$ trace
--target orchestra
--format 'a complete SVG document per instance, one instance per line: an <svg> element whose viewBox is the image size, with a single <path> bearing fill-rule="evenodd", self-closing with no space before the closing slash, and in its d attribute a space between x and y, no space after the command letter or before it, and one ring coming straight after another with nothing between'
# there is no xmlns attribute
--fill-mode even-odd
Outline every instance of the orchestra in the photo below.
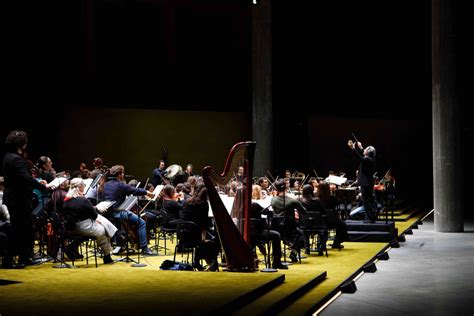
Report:
<svg viewBox="0 0 474 316"><path fill-rule="evenodd" d="M48 218L46 224L50 241L53 234L59 234L58 222L75 214L77 226L72 228L83 234L89 234L86 219L98 222L93 229L104 253L104 263L110 264L114 262L111 258L113 246L122 246L123 238L130 238L143 255L156 255L150 248L150 236L155 236L159 227L174 230L183 222L192 221L198 225L202 242L219 239L224 250L224 263L232 269L255 269L254 254L244 247L227 240L222 231L230 229L217 222L228 215L233 224L246 241L246 234L253 229L245 226L245 217L264 222L267 216L275 217L267 234L259 231L258 235L269 236L272 241L288 242L291 261L296 262L301 259L300 250L304 250L307 255L311 254L310 239L311 223L307 218L307 212L317 212L322 215L324 228L336 229L336 237L331 247L341 249L347 236L344 220L348 218L372 221L386 203L395 199L395 178L389 169L381 179L361 179L366 186L362 190L360 172L368 171L361 167L356 173L356 179L345 178L346 173L330 171L327 178L320 178L314 168L308 173L287 169L283 174L267 171L266 175L252 176L247 160L243 159L230 163L225 177L220 178L215 171L203 170L203 176L197 175L190 163L184 169L178 164L167 165L162 159L146 181L135 179L126 184L125 166L118 165L108 168L101 157L92 159L93 170L89 171L82 161L77 171L56 173L48 156L41 156L29 171L31 179L38 185L31 184L31 199L34 191L42 197L42 191L47 190L48 202L44 207ZM3 268L21 268L30 263L31 249L24 246L20 263L13 261L14 252L4 256ZM233 258L225 243L229 243L241 248L243 258ZM55 187L49 184L59 176L71 179L71 175L76 176L71 185L69 181L61 182L61 186ZM273 247L278 253L273 255L275 268L288 269L280 261L280 247ZM318 245L317 253L322 256L328 237L323 234ZM58 245L48 241L48 255L57 256ZM110 234L105 233L101 221L114 226ZM367 206L371 207L371 197L366 194L373 194L375 213L367 212ZM253 216L245 206L248 199L252 200ZM228 214L219 215L216 209L224 206ZM65 250L67 256L77 255L77 251ZM349 141L349 146L353 149L361 144ZM210 260L213 271L217 269L216 260ZM328 211L335 212L336 218L329 219ZM204 269L198 261L193 264L200 270ZM121 208L129 199L130 207ZM66 193L75 190L71 199ZM110 201L110 206L104 207L106 201ZM365 149L370 154L371 146ZM368 191L367 184L372 185Z"/></svg>

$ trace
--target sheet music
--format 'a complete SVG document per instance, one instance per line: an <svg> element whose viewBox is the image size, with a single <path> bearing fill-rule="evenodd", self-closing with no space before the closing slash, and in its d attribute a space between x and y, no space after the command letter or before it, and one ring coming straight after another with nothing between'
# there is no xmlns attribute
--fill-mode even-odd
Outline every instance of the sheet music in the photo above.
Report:
<svg viewBox="0 0 474 316"><path fill-rule="evenodd" d="M60 177L56 178L49 183L50 186L53 185L57 188L58 187L68 179L68 178L63 177Z"/></svg>
<svg viewBox="0 0 474 316"><path fill-rule="evenodd" d="M116 202L113 201L103 201L99 203L96 206L97 209L102 212L108 209L108 208Z"/></svg>
<svg viewBox="0 0 474 316"><path fill-rule="evenodd" d="M160 193L164 186L165 185L157 185L154 190L153 192L154 196L151 200L155 202L158 197Z"/></svg>
<svg viewBox="0 0 474 316"><path fill-rule="evenodd" d="M344 184L347 180L347 178L331 175L325 179L326 182L338 185L340 185Z"/></svg>
<svg viewBox="0 0 474 316"><path fill-rule="evenodd" d="M84 192L88 192L89 188L93 181L93 179L89 178L88 179L84 179L83 181L85 184Z"/></svg>
<svg viewBox="0 0 474 316"><path fill-rule="evenodd" d="M117 207L117 209L130 211L131 210L133 206L138 204L138 198L137 196L129 195L131 196L127 196L123 203Z"/></svg>
<svg viewBox="0 0 474 316"><path fill-rule="evenodd" d="M219 194L220 197L224 205L229 213L231 212L234 201L234 197L230 197L225 194ZM256 202L264 208L265 208L271 205L272 196L268 196L264 199L258 200L252 200L252 202ZM213 217L212 207L209 201L208 200L209 206L209 210L208 215L209 217Z"/></svg>

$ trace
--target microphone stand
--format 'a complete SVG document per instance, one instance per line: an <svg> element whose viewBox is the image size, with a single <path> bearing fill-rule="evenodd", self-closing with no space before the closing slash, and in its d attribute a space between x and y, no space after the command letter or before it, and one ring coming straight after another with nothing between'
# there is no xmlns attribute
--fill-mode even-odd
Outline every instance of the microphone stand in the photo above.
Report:
<svg viewBox="0 0 474 316"><path fill-rule="evenodd" d="M260 268L260 272L277 272L278 270L274 268L271 268L270 261L270 249L271 251L270 244L270 222L269 220L270 216L270 212L268 211L266 216L267 228L267 234L266 239L267 245L269 245L267 253L266 263L265 268L261 269ZM262 214L271 207L271 204L265 208L261 211L261 215Z"/></svg>

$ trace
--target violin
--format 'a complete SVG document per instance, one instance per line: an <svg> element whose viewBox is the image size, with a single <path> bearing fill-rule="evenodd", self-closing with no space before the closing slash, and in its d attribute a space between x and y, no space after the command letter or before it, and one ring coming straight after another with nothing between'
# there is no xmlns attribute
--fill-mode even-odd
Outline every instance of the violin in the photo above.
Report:
<svg viewBox="0 0 474 316"><path fill-rule="evenodd" d="M184 200L184 193L182 192L178 193L175 193L172 198L173 201L177 201L178 202L182 200L183 198Z"/></svg>

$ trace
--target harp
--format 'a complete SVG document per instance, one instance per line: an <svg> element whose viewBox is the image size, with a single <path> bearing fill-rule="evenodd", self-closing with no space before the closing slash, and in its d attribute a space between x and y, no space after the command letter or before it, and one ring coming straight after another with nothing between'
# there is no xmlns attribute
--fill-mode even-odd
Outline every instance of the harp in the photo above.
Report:
<svg viewBox="0 0 474 316"><path fill-rule="evenodd" d="M256 270L252 248L250 245L249 214L251 204L252 174L253 161L256 144L255 142L248 141L235 144L230 151L222 173L218 173L213 167L209 166L205 167L203 171L203 179L208 192L209 200L214 216L216 227L226 259L227 267L228 271L252 271ZM231 214L226 208L215 186L226 185L234 178L234 183L241 192L238 197L235 198ZM242 171L243 166L243 174L238 170Z"/></svg>

